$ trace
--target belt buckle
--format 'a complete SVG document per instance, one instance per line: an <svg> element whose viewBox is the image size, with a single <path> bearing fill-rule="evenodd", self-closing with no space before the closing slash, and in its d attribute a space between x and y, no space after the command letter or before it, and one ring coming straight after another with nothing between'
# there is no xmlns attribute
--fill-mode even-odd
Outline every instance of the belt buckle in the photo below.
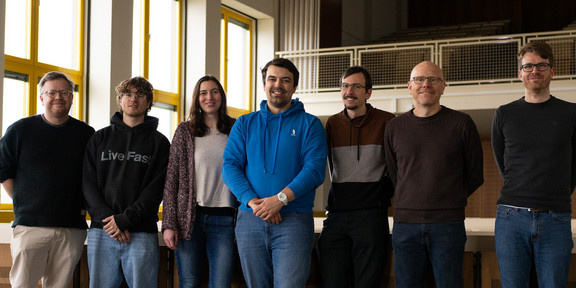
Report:
<svg viewBox="0 0 576 288"><path fill-rule="evenodd" d="M531 212L546 212L548 211L540 209L532 208L528 208L528 211Z"/></svg>

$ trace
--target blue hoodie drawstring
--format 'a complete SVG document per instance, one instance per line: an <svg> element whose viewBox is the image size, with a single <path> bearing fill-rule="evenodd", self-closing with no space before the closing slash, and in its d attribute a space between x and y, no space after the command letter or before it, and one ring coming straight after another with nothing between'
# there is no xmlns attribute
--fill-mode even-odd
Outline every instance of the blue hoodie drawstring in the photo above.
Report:
<svg viewBox="0 0 576 288"><path fill-rule="evenodd" d="M263 163L264 168L263 169L263 173L265 174L267 173L266 166L266 138L268 123L269 123L268 119L268 115L266 115L265 122L265 124L263 134L261 141L263 143L262 148L262 159L264 160Z"/></svg>
<svg viewBox="0 0 576 288"><path fill-rule="evenodd" d="M278 125L275 149L273 157L273 162L272 169L271 173L274 174L275 170L275 166L277 157L278 148L279 144L280 132L282 125L281 126L283 117L281 113L279 116L279 121Z"/></svg>
<svg viewBox="0 0 576 288"><path fill-rule="evenodd" d="M273 161L272 165L271 174L274 174L278 150L280 134L281 126L282 124L283 114L279 114L279 121L278 125L276 141L275 146L273 157ZM266 139L267 129L269 121L269 117L266 117L262 141L263 145L262 150L262 159L264 159L264 169L263 171L265 175L267 173L266 164Z"/></svg>

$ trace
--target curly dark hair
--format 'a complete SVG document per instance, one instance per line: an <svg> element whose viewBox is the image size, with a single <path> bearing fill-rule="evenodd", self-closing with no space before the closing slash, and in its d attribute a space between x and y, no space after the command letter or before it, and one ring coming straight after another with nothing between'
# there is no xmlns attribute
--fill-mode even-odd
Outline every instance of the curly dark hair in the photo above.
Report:
<svg viewBox="0 0 576 288"><path fill-rule="evenodd" d="M154 89L151 83L145 78L140 76L138 76L131 78L127 79L118 84L115 89L117 96L117 102L121 113L122 109L120 104L120 100L123 93L130 93L132 88L136 89L138 93L142 94L146 96L146 100L149 105L147 111L148 112L150 111L153 104L153 93Z"/></svg>

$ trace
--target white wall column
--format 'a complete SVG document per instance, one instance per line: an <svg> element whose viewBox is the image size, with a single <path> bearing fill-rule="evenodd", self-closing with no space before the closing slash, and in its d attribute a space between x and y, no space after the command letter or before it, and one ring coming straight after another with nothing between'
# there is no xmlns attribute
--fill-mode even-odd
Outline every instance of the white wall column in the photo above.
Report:
<svg viewBox="0 0 576 288"><path fill-rule="evenodd" d="M86 80L87 86L87 123L97 130L109 125L109 120L112 114L118 110L116 99L115 86L125 79L131 77L132 52L133 0L99 0L90 2L90 28L89 53L88 57L89 67Z"/></svg>

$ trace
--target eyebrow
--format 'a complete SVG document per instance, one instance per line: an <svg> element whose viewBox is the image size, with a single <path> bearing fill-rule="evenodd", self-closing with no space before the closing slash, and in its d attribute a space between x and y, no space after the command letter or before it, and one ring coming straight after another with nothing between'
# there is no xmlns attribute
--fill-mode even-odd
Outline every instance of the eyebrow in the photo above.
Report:
<svg viewBox="0 0 576 288"><path fill-rule="evenodd" d="M283 80L289 79L287 80L292 80L292 77L288 76L280 77L278 77L274 75L268 75L266 79L269 80L267 79L275 78L273 79L279 78Z"/></svg>

